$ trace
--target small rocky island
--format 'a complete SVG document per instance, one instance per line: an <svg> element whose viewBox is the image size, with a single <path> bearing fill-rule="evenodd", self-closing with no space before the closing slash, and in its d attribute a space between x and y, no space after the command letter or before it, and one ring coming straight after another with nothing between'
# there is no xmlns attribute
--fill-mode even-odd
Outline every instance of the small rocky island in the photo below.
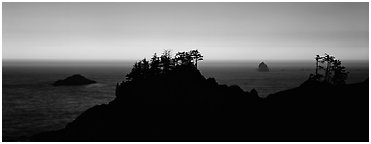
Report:
<svg viewBox="0 0 371 144"><path fill-rule="evenodd" d="M261 72L269 72L269 69L267 65L263 62L261 62L258 67L258 71Z"/></svg>
<svg viewBox="0 0 371 144"><path fill-rule="evenodd" d="M77 74L70 76L63 80L59 80L54 83L53 82L53 86L65 86L80 85L84 85L96 83L96 81L88 79L83 76L79 74Z"/></svg>

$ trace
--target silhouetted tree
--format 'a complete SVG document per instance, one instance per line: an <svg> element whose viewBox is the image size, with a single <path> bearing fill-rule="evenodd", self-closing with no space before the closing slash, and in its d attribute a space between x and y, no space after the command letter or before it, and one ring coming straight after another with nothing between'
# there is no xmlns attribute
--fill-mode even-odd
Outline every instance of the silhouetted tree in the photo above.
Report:
<svg viewBox="0 0 371 144"><path fill-rule="evenodd" d="M192 58L190 54L191 53L185 52L178 52L175 56L175 60L178 65L190 65L192 62Z"/></svg>
<svg viewBox="0 0 371 144"><path fill-rule="evenodd" d="M133 66L133 67L130 73L126 75L126 79L128 80L141 79L146 78L149 72L149 62L145 59L144 59L140 61L135 63Z"/></svg>
<svg viewBox="0 0 371 144"><path fill-rule="evenodd" d="M190 54L192 58L195 62L195 66L197 67L197 65L198 61L203 60L203 57L198 50L192 50L191 49Z"/></svg>
<svg viewBox="0 0 371 144"><path fill-rule="evenodd" d="M160 62L160 66L161 66L164 73L168 72L174 64L174 63L171 57L171 50L164 50L163 54L161 56Z"/></svg>
<svg viewBox="0 0 371 144"><path fill-rule="evenodd" d="M197 67L197 65L198 61L203 60L203 56L200 54L198 50L192 50L188 52L178 52L175 57L175 60L178 65L187 65L192 66L192 65L196 67Z"/></svg>
<svg viewBox="0 0 371 144"><path fill-rule="evenodd" d="M153 56L150 61L148 61L144 58L143 60L136 62L135 63L130 73L126 75L126 79L130 81L137 79L143 79L157 75L164 74L172 70L175 66L175 64L179 65L190 66L196 66L193 64L196 64L198 60L202 60L202 56L197 50L193 50L188 52L179 52L175 55L175 59L171 57L171 51L169 50L164 50L163 54L159 58L155 53Z"/></svg>
<svg viewBox="0 0 371 144"><path fill-rule="evenodd" d="M140 74L140 66L139 62L135 62L135 64L134 64L132 69L131 72L126 75L126 79L128 80L132 80L137 78Z"/></svg>
<svg viewBox="0 0 371 144"><path fill-rule="evenodd" d="M152 58L151 57L150 66L150 71L152 75L156 75L160 73L161 72L160 63L160 58L158 57L157 56L155 52Z"/></svg>
<svg viewBox="0 0 371 144"><path fill-rule="evenodd" d="M324 57L320 57L319 55L316 55L315 59L316 61L316 65L315 74L310 76L312 77L312 78L316 80L318 80L322 77L324 77L317 72L323 68L323 67L319 65L319 63L322 59Z"/></svg>
<svg viewBox="0 0 371 144"><path fill-rule="evenodd" d="M319 81L324 76L320 74L319 75L319 70L324 70L325 72L324 78L323 81L325 82L335 84L333 85L345 84L345 81L348 73L345 71L345 67L341 66L341 62L340 60L336 60L334 56L329 55L325 53L325 56L322 56L316 55L315 59L316 61L316 71L315 75L311 74L311 79ZM319 63L327 65L324 67L318 64Z"/></svg>
<svg viewBox="0 0 371 144"><path fill-rule="evenodd" d="M334 73L334 74L332 78L332 82L336 85L346 84L345 83L346 78L347 80L348 71L347 73L344 66L341 66L341 61L339 60L334 60L333 63L333 67L332 65L331 69Z"/></svg>
<svg viewBox="0 0 371 144"><path fill-rule="evenodd" d="M317 54L315 58L316 62L316 70L315 75L318 75L318 66L319 60L322 58L318 55Z"/></svg>
<svg viewBox="0 0 371 144"><path fill-rule="evenodd" d="M326 63L327 67L326 65L325 73L325 77L324 78L325 82L329 82L330 80L330 75L332 74L331 71L331 66L335 58L334 56L331 56L325 53L325 56L321 59L321 63Z"/></svg>
<svg viewBox="0 0 371 144"><path fill-rule="evenodd" d="M147 59L145 57L141 62L141 66L142 70L141 68L142 74L142 75L146 77L147 75L148 77L148 73L150 72L150 66L149 61L145 60Z"/></svg>

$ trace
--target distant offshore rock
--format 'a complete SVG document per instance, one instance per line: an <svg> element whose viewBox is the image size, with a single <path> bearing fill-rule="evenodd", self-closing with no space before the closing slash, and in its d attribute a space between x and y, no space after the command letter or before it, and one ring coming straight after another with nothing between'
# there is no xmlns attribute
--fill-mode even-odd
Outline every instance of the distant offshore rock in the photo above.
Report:
<svg viewBox="0 0 371 144"><path fill-rule="evenodd" d="M260 72L269 72L269 69L267 65L263 62L262 61L259 65L258 70Z"/></svg>
<svg viewBox="0 0 371 144"><path fill-rule="evenodd" d="M77 74L70 76L63 80L59 80L52 84L55 86L64 86L62 85L66 86L79 85L84 85L96 83L96 81L90 80L79 74Z"/></svg>

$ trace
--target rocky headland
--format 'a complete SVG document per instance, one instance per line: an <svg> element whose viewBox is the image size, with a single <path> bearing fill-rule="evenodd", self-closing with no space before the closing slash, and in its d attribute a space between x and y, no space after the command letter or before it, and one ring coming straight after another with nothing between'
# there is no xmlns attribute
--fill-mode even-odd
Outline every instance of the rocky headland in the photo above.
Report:
<svg viewBox="0 0 371 144"><path fill-rule="evenodd" d="M144 59L133 66L132 72L127 75L127 79L117 84L116 91L116 98L109 103L95 106L84 112L64 128L57 131L45 132L29 137L16 140L19 141L137 141L148 141L163 142L186 141L190 142L201 141L231 141L268 142L273 141L288 142L301 141L310 142L319 141L323 142L336 141L368 141L369 105L368 80L354 84L335 84L315 79L311 77L301 85L295 88L272 94L265 98L260 98L255 88L249 92L244 91L237 85L228 86L217 83L214 78L205 78L200 72L194 62L184 59L173 65L166 63L166 57L162 57L164 65L159 68L156 56L149 62Z"/></svg>

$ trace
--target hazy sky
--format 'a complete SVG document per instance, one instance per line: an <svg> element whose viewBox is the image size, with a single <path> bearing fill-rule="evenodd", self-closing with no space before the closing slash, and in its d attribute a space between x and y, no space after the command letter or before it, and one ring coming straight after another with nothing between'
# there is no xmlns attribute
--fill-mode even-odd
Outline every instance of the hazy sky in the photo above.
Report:
<svg viewBox="0 0 371 144"><path fill-rule="evenodd" d="M165 49L171 49L175 52L197 49L203 54L205 59L212 60L312 60L316 54L330 53L343 60L368 60L369 20L368 3L3 3L3 34L2 53L3 59L30 59L77 60L138 60L145 57L149 58L155 52L160 53Z"/></svg>

